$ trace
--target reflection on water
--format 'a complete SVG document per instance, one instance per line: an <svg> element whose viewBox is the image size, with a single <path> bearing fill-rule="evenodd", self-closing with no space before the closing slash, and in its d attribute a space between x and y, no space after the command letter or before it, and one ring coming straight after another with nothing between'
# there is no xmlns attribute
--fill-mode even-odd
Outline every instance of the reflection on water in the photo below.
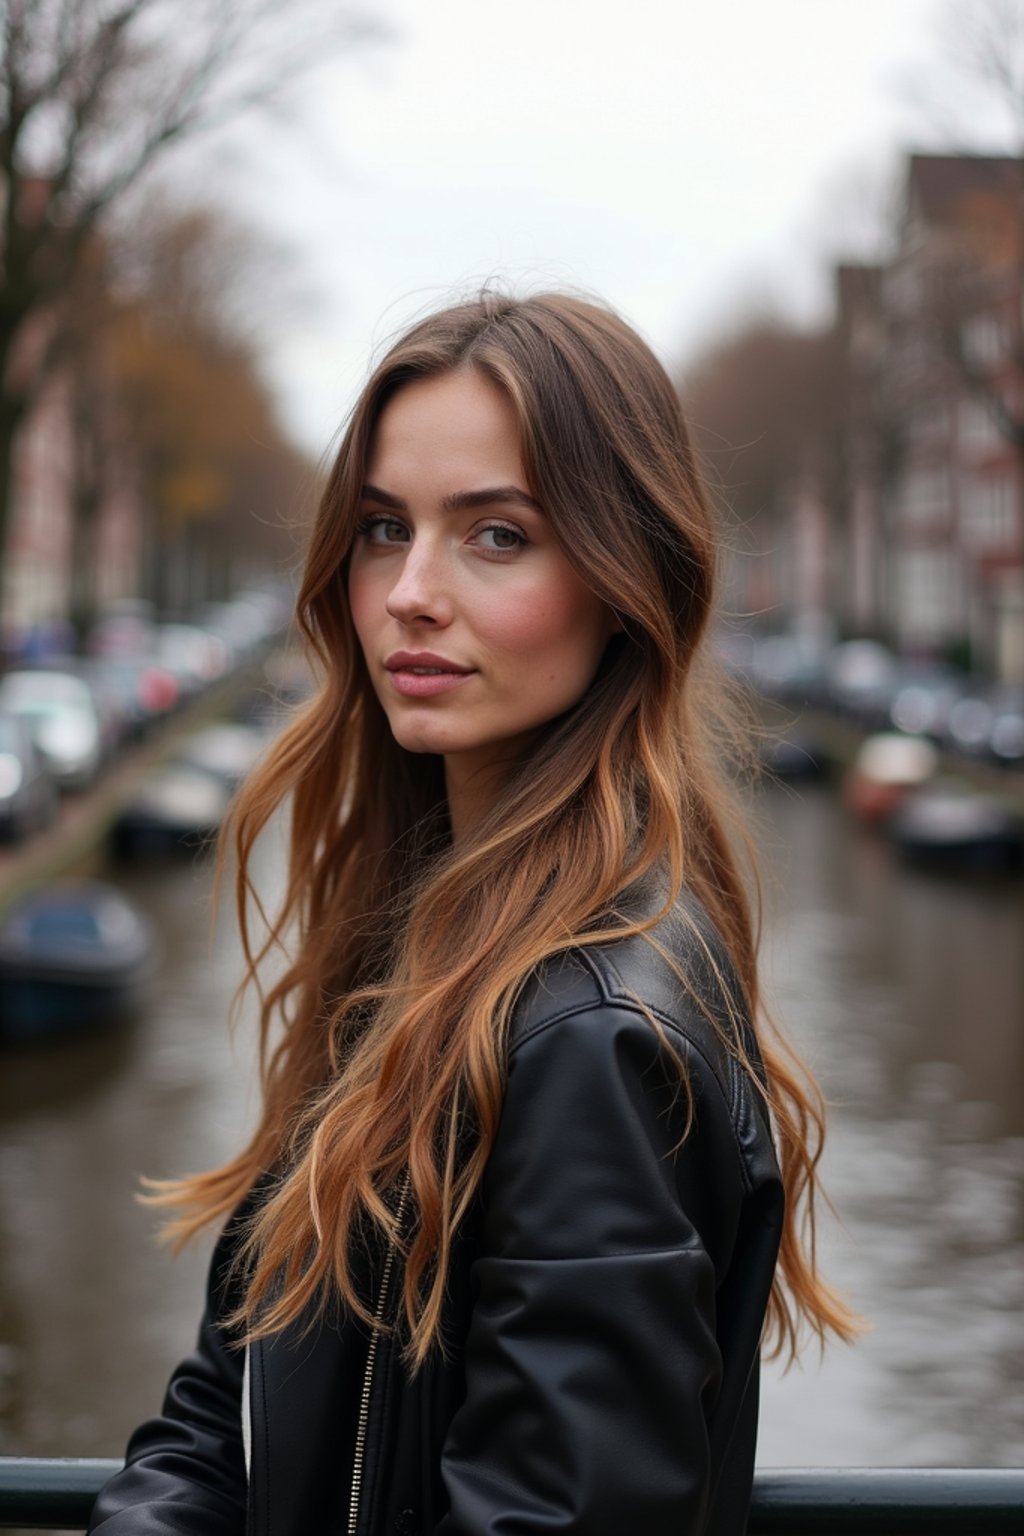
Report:
<svg viewBox="0 0 1024 1536"><path fill-rule="evenodd" d="M64 1047L0 1056L0 1367L7 1389L0 1388L0 1450L63 1454L105 1454L121 1450L129 1423L151 1411L171 1361L192 1343L205 1256L197 1251L173 1262L154 1242L155 1218L135 1201L141 1175L166 1176L220 1161L237 1145L249 1113L251 1072L244 1024L234 1045L224 1025L241 963L235 936L225 921L211 951L209 931L211 865L207 861L133 875L121 882L156 922L164 955L151 1010L145 1019Z"/></svg>
<svg viewBox="0 0 1024 1536"><path fill-rule="evenodd" d="M826 1221L821 1244L827 1269L872 1325L862 1341L783 1375L772 1366L765 1382L761 1458L767 1464L1013 1463L1024 1440L1024 887L965 887L904 872L877 839L860 836L844 821L827 790L766 792L761 805L768 891L767 970L774 1009L817 1068L834 1106L824 1172L844 1225ZM205 1258L197 1252L172 1263L154 1242L154 1216L132 1200L140 1174L164 1175L212 1164L235 1147L252 1115L252 1036L244 1023L233 1045L224 1026L240 962L236 938L225 920L211 952L208 935L209 864L131 877L127 888L157 922L166 953L153 1008L138 1025L45 1053L0 1057L0 1452L117 1455L132 1424L152 1410L172 1362L191 1343ZM279 848L264 850L267 879L280 861Z"/></svg>
<svg viewBox="0 0 1024 1536"><path fill-rule="evenodd" d="M768 1464L1017 1464L1024 1433L1024 892L1019 884L967 885L927 878L894 864L884 843L843 820L827 790L775 790L765 795L763 842L768 879L767 968L773 1004L820 1075L832 1106L824 1173L844 1227L827 1223L822 1248L826 1269L865 1317L871 1331L851 1349L833 1348L820 1369L813 1360L784 1377L771 1368L765 1385L761 1459Z"/></svg>

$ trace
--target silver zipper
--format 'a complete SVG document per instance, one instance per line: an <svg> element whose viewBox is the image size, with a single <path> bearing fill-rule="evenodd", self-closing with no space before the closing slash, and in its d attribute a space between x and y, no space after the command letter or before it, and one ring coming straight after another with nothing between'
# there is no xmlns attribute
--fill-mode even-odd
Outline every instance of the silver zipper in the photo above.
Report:
<svg viewBox="0 0 1024 1536"><path fill-rule="evenodd" d="M352 1473L348 1525L348 1536L356 1536L359 1516L369 1411L375 1364L396 1253L396 1245L393 1240L388 1246L375 1310L360 1398ZM403 1178L396 1216L396 1228L400 1229L409 1191L410 1176L407 1170Z"/></svg>

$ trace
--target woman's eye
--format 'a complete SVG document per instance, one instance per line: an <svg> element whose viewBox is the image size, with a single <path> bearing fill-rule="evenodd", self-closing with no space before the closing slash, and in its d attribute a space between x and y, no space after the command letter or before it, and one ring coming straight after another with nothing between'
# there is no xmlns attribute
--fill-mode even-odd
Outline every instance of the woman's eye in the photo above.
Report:
<svg viewBox="0 0 1024 1536"><path fill-rule="evenodd" d="M397 519L378 516L365 519L358 525L358 532L372 544L381 545L405 542L408 534L405 525Z"/></svg>
<svg viewBox="0 0 1024 1536"><path fill-rule="evenodd" d="M504 553L512 551L526 543L525 537L515 529L504 525L491 525L482 529L476 536L478 540L487 551Z"/></svg>

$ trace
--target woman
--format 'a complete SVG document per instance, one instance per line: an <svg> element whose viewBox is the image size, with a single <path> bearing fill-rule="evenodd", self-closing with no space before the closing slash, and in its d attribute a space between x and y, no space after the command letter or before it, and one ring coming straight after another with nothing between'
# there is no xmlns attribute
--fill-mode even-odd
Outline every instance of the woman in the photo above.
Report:
<svg viewBox="0 0 1024 1536"><path fill-rule="evenodd" d="M224 1218L197 1350L173 1376L162 1414L133 1436L126 1467L99 1497L94 1532L496 1536L500 1533L737 1533L744 1528L752 1475L761 1333L791 1352L802 1319L819 1335L849 1332L849 1317L816 1276L810 1242L820 1113L778 1046L760 1039L752 920L733 850L712 722L720 694L703 677L716 543L675 391L645 344L614 314L581 299L549 294L520 301L487 295L421 321L386 356L364 389L337 457L312 537L298 613L321 677L319 692L243 790L234 813L241 920L252 976L277 942L290 945L291 965L263 998L264 1106L253 1141L226 1167L164 1189L182 1236ZM265 943L252 945L245 920L252 843L287 796L292 849L286 899Z"/></svg>

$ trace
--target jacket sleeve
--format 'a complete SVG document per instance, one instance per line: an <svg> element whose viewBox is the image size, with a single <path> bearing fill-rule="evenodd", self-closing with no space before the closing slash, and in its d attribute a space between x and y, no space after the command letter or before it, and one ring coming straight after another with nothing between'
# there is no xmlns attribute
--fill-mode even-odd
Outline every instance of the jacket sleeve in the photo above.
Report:
<svg viewBox="0 0 1024 1536"><path fill-rule="evenodd" d="M160 1415L140 1425L128 1443L125 1467L108 1482L97 1497L88 1529L92 1536L243 1536L246 1519L246 1474L242 1435L242 1390L244 1351L232 1342L220 1320L229 1304L227 1289L232 1223L217 1244L210 1266L206 1305L195 1350L172 1374Z"/></svg>
<svg viewBox="0 0 1024 1536"><path fill-rule="evenodd" d="M512 1051L501 1121L485 1176L482 1253L475 1265L475 1296L465 1355L466 1395L450 1426L441 1465L450 1507L435 1536L619 1535L630 1530L649 1536L687 1536L702 1529L712 1476L708 1426L723 1367L716 1339L716 1270L727 1264L743 1189L731 1120L718 1081L702 1058L688 1063L696 1119L689 1133L679 1073L646 1017L633 1008L597 1004L534 1029Z"/></svg>

